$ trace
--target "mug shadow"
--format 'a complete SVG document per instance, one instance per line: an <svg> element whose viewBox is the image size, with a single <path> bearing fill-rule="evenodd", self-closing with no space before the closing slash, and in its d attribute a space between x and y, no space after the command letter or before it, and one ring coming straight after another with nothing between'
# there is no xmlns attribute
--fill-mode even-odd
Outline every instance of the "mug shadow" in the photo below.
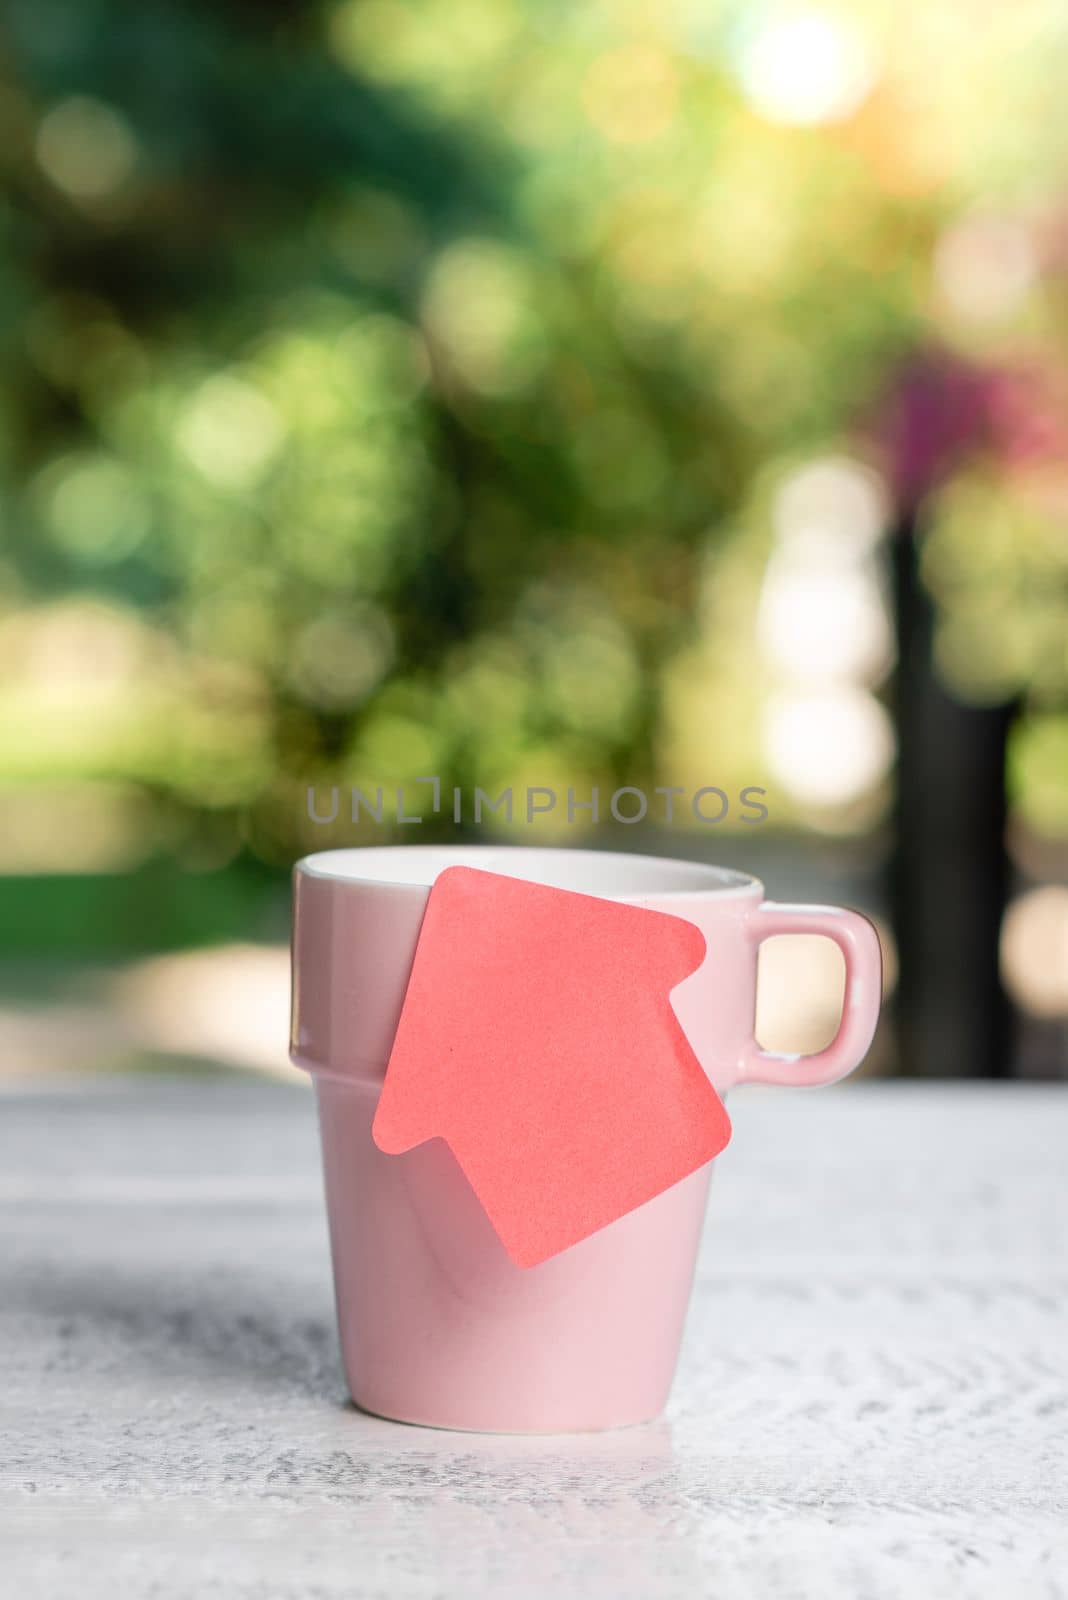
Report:
<svg viewBox="0 0 1068 1600"><path fill-rule="evenodd" d="M5 1273L0 1292L4 1320L30 1318L34 1344L48 1370L116 1371L124 1377L140 1375L170 1382L227 1380L241 1387L311 1397L340 1409L349 1407L330 1300L310 1308L306 1285L268 1287L247 1270L192 1282L161 1263L158 1269L86 1266L54 1261L23 1264Z"/></svg>
<svg viewBox="0 0 1068 1600"><path fill-rule="evenodd" d="M193 1284L166 1269L93 1268L53 1261L23 1264L2 1276L0 1298L5 1323L28 1321L43 1371L114 1375L121 1384L137 1377L172 1386L188 1382L223 1383L240 1393L316 1401L357 1426L363 1446L405 1456L480 1459L487 1464L507 1462L534 1471L567 1459L613 1477L621 1466L666 1467L673 1458L671 1426L665 1419L630 1427L575 1434L504 1434L438 1429L376 1416L352 1402L345 1383L332 1306L327 1293L318 1308L299 1307L297 1291L272 1290L247 1270Z"/></svg>

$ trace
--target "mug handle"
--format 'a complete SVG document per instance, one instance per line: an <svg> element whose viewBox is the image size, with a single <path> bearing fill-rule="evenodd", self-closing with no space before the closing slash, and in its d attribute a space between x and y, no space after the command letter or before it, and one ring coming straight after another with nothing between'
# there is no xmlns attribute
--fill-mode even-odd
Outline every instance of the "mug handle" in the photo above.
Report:
<svg viewBox="0 0 1068 1600"><path fill-rule="evenodd" d="M780 935L815 934L832 940L841 950L845 964L845 984L841 1019L836 1035L825 1049L809 1055L789 1055L763 1051L753 1037L740 1064L739 1083L808 1086L832 1084L854 1070L862 1061L872 1041L880 1010L882 979L881 949L877 932L869 920L857 912L836 907L763 902L748 921L748 932L756 954L764 940Z"/></svg>

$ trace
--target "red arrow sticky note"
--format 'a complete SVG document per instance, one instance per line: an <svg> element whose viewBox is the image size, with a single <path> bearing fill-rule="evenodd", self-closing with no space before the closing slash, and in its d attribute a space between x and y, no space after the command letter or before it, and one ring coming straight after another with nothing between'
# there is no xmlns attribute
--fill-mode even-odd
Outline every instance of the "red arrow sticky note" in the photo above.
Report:
<svg viewBox="0 0 1068 1600"><path fill-rule="evenodd" d="M445 1138L513 1261L530 1267L578 1242L674 1184L718 1154L731 1136L726 1111L688 1043L669 1002L669 991L701 965L706 945L698 928L672 915L459 866L442 872L431 891L373 1129L374 1142L386 1153L399 1154L433 1137Z"/></svg>

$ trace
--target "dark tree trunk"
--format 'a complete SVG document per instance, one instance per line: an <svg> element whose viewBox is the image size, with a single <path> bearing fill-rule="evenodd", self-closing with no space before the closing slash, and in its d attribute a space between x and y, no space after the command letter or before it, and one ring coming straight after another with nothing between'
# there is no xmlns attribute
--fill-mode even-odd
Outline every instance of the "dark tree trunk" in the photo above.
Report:
<svg viewBox="0 0 1068 1600"><path fill-rule="evenodd" d="M895 699L899 753L896 825L891 888L894 924L900 962L897 1010L902 1072L910 1075L999 1077L1011 1074L1011 1015L999 977L999 935L1010 877L1005 848L1005 749L1014 706L970 707L952 699L936 677L933 660L934 612L919 578L913 525L904 523L894 542L894 584L899 655Z"/></svg>

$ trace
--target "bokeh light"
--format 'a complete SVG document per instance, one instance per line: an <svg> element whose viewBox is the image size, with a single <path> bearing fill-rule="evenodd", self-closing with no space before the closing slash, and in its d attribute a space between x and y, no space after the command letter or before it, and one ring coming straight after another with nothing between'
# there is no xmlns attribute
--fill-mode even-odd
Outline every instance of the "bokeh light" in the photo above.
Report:
<svg viewBox="0 0 1068 1600"><path fill-rule="evenodd" d="M756 110L771 121L805 127L844 120L861 106L875 82L876 70L869 43L848 13L838 15L824 11L755 7L755 22L746 30L738 52L738 71L743 88Z"/></svg>
<svg viewBox="0 0 1068 1600"><path fill-rule="evenodd" d="M953 222L938 240L934 260L937 282L954 313L974 321L1004 320L1021 310L1038 278L1038 263L1035 242L1023 220L988 212L969 214Z"/></svg>
<svg viewBox="0 0 1068 1600"><path fill-rule="evenodd" d="M139 1048L166 1055L213 1059L234 1067L250 1067L297 1080L299 1074L289 1066L285 1051L289 1012L289 952L287 947L232 944L211 949L158 957L134 965L114 987L112 999Z"/></svg>
<svg viewBox="0 0 1068 1600"><path fill-rule="evenodd" d="M1001 956L1004 981L1019 1004L1037 1016L1051 1018L1068 1017L1068 888L1056 884L1030 890L1016 899L1006 913L1003 930Z"/></svg>
<svg viewBox="0 0 1068 1600"><path fill-rule="evenodd" d="M223 487L244 487L257 481L281 446L285 427L276 409L265 396L249 383L226 373L207 379L196 391L181 412L177 426L177 441L186 458L209 480Z"/></svg>
<svg viewBox="0 0 1068 1600"><path fill-rule="evenodd" d="M132 174L137 163L137 143L128 123L115 108L90 97L77 96L62 101L49 110L40 122L35 141L36 156L41 168L52 181L76 201L94 202L119 189Z"/></svg>
<svg viewBox="0 0 1068 1600"><path fill-rule="evenodd" d="M816 808L846 808L872 794L887 776L895 752L893 728L885 708L868 692L855 687L839 686L818 691L780 695L769 702L764 730L769 763L776 780L801 803Z"/></svg>

